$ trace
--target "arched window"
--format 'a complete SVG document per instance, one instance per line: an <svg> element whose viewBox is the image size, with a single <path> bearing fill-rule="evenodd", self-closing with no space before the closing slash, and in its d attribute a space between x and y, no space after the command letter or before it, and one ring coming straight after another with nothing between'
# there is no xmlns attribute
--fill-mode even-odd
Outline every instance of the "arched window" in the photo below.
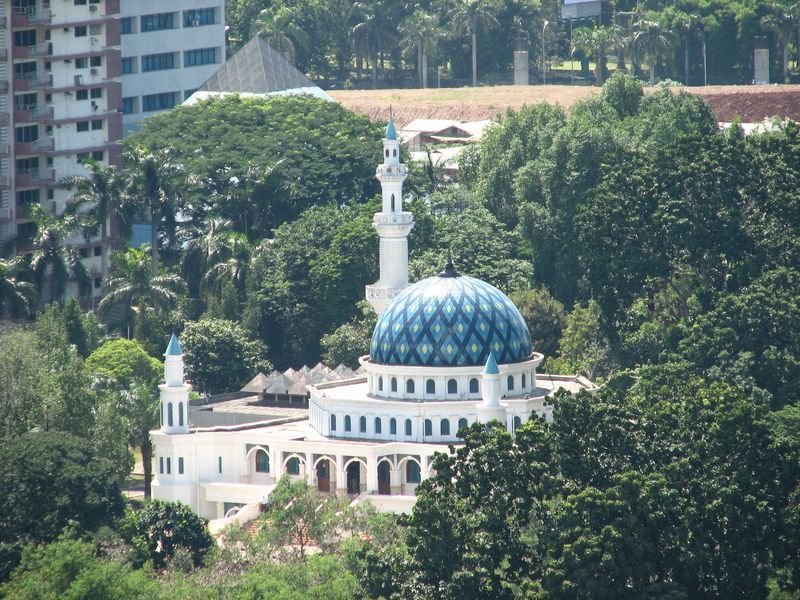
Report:
<svg viewBox="0 0 800 600"><path fill-rule="evenodd" d="M396 157L397 155L397 150L395 149L393 149L392 153L393 157Z"/></svg>
<svg viewBox="0 0 800 600"><path fill-rule="evenodd" d="M390 388L391 392L397 392L397 381L396 377L392 377L391 379Z"/></svg>
<svg viewBox="0 0 800 600"><path fill-rule="evenodd" d="M267 453L263 450L257 450L255 457L255 471L258 473L269 473L269 457Z"/></svg>
<svg viewBox="0 0 800 600"><path fill-rule="evenodd" d="M456 394L458 390L457 382L456 379L449 379L447 385L447 393L450 394Z"/></svg>
<svg viewBox="0 0 800 600"><path fill-rule="evenodd" d="M427 379L426 382L426 394L435 394L435 381L432 379Z"/></svg>
<svg viewBox="0 0 800 600"><path fill-rule="evenodd" d="M479 393L479 382L477 378L473 378L471 379L470 380L469 386L469 391L471 394L475 394Z"/></svg>
<svg viewBox="0 0 800 600"><path fill-rule="evenodd" d="M366 418L367 417L361 416L359 420L359 428L361 433L366 433L367 429L367 423Z"/></svg>
<svg viewBox="0 0 800 600"><path fill-rule="evenodd" d="M382 376L379 376L378 381L378 389L379 391L383 391L383 381Z"/></svg>
<svg viewBox="0 0 800 600"><path fill-rule="evenodd" d="M330 419L330 430L332 431L336 431L336 416L331 414Z"/></svg>
<svg viewBox="0 0 800 600"><path fill-rule="evenodd" d="M412 436L412 422L410 419L406 419L405 424L405 435L408 436Z"/></svg>
<svg viewBox="0 0 800 600"><path fill-rule="evenodd" d="M526 386L526 375L524 374L522 374L521 379L521 388L524 390Z"/></svg>
<svg viewBox="0 0 800 600"><path fill-rule="evenodd" d="M390 421L390 434L392 435L396 435L397 433L397 422L395 418L391 418Z"/></svg>
<svg viewBox="0 0 800 600"><path fill-rule="evenodd" d="M411 394L415 393L415 385L414 380L410 379L406 380L406 393Z"/></svg>
<svg viewBox="0 0 800 600"><path fill-rule="evenodd" d="M345 432L350 432L351 430L351 418L348 414L345 417Z"/></svg>
<svg viewBox="0 0 800 600"><path fill-rule="evenodd" d="M450 434L450 424L448 419L442 419L440 423L440 434L443 436L449 436Z"/></svg>
<svg viewBox="0 0 800 600"><path fill-rule="evenodd" d="M510 391L514 389L514 380L512 375L509 375L507 379L507 389Z"/></svg>
<svg viewBox="0 0 800 600"><path fill-rule="evenodd" d="M458 422L458 429L460 430L465 428L468 427L468 422L466 418L460 418Z"/></svg>
<svg viewBox="0 0 800 600"><path fill-rule="evenodd" d="M515 416L513 420L513 427L514 431L518 431L517 430L521 425L521 419L519 416Z"/></svg>
<svg viewBox="0 0 800 600"><path fill-rule="evenodd" d="M391 196L391 211L394 212L395 210L395 196L393 193Z"/></svg>
<svg viewBox="0 0 800 600"><path fill-rule="evenodd" d="M287 466L287 473L291 475L300 475L300 461L298 457L293 457L288 460Z"/></svg>
<svg viewBox="0 0 800 600"><path fill-rule="evenodd" d="M184 410L183 403L179 401L178 406L178 422L179 426L183 426L184 424Z"/></svg>
<svg viewBox="0 0 800 600"><path fill-rule="evenodd" d="M424 424L424 435L427 436L432 436L432 421L429 419L425 419Z"/></svg>
<svg viewBox="0 0 800 600"><path fill-rule="evenodd" d="M171 402L167 404L167 423L169 427L173 427L173 406Z"/></svg>
<svg viewBox="0 0 800 600"><path fill-rule="evenodd" d="M376 434L381 434L382 432L382 425L381 418L376 416L374 424L374 429Z"/></svg>
<svg viewBox="0 0 800 600"><path fill-rule="evenodd" d="M421 477L421 470L419 464L413 460L409 460L406 464L406 483L420 483Z"/></svg>
<svg viewBox="0 0 800 600"><path fill-rule="evenodd" d="M390 154L389 151L388 147L385 151L385 157L387 157L388 158Z"/></svg>

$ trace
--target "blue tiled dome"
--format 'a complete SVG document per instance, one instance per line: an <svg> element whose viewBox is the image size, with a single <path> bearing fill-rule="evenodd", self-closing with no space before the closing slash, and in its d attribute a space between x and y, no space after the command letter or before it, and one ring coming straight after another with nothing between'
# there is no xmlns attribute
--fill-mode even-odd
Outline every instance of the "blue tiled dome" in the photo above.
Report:
<svg viewBox="0 0 800 600"><path fill-rule="evenodd" d="M486 282L445 270L442 274L416 283L400 293L380 316L371 338L370 357L372 362L394 365L421 366L483 366L492 350L498 363L505 364L524 360L531 355L532 349L529 331L519 311L506 295Z"/></svg>

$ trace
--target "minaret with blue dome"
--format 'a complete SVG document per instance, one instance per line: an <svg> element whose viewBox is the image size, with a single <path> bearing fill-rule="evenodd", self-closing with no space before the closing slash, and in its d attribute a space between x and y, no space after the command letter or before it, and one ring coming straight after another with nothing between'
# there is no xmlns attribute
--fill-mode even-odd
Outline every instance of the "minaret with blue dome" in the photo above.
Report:
<svg viewBox="0 0 800 600"><path fill-rule="evenodd" d="M170 433L189 433L189 394L192 387L184 381L184 366L182 350L177 336L173 333L165 353L165 383L160 385L161 432Z"/></svg>
<svg viewBox="0 0 800 600"><path fill-rule="evenodd" d="M373 224L380 237L380 281L366 287L366 298L379 316L394 298L408 285L408 236L414 224L412 213L403 211L403 183L407 176L406 166L400 162L400 143L391 113L383 142L383 163L377 166L376 177L380 182L382 190L382 210L374 215Z"/></svg>

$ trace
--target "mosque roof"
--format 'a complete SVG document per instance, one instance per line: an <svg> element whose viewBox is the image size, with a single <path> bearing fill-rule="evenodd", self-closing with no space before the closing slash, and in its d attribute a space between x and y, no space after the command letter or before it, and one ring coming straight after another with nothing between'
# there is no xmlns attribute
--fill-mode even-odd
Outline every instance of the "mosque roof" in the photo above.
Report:
<svg viewBox="0 0 800 600"><path fill-rule="evenodd" d="M173 333L165 353L165 356L178 356L182 355L182 352L177 336Z"/></svg>
<svg viewBox="0 0 800 600"><path fill-rule="evenodd" d="M373 332L370 349L370 361L381 364L415 366L482 366L486 364L490 353L494 355L496 362L507 364L527 359L532 353L530 334L524 320L516 307L504 293L486 282L460 274L450 264L438 275L419 282L407 288L397 296L381 315Z"/></svg>
<svg viewBox="0 0 800 600"><path fill-rule="evenodd" d="M386 130L385 139L390 140L397 140L397 133L394 121L392 116L390 115L389 121Z"/></svg>

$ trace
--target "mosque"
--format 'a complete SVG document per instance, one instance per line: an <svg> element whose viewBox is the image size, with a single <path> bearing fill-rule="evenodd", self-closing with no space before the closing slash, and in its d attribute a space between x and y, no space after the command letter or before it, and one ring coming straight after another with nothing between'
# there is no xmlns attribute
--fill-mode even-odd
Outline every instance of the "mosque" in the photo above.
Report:
<svg viewBox="0 0 800 600"><path fill-rule="evenodd" d="M154 444L155 476L152 487L154 498L183 501L204 518L219 519L236 514L242 507L264 504L281 476L305 479L322 492L362 499L382 510L408 512L413 505L416 486L430 474L434 454L459 443L458 430L472 423L498 420L513 432L533 414L552 420L552 405L548 400L558 389L595 391L594 384L582 377L536 375L543 356L533 350L529 332L520 312L504 293L487 283L460 273L449 259L439 275L408 285L408 236L414 225L413 215L403 210L402 190L407 168L400 161L400 142L391 117L383 141L383 161L375 173L382 186L382 210L375 214L373 224L380 238L380 280L366 288L366 297L379 316L371 341L370 354L360 358L361 373L353 378L310 385L308 408L293 417L264 410L263 418L242 423L198 427L190 425L189 386L184 380L183 358L178 339L173 335L165 355L165 382L161 387L161 428L150 433Z"/></svg>

